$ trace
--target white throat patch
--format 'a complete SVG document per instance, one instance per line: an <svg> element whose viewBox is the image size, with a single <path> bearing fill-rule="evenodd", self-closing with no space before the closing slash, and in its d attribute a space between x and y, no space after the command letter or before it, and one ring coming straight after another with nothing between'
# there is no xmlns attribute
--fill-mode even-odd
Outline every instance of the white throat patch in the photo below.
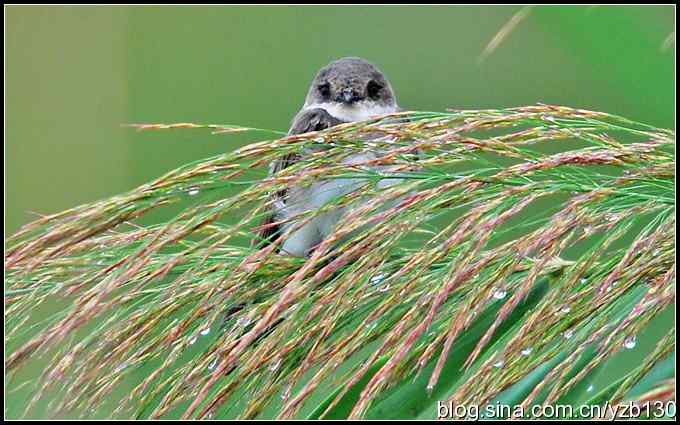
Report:
<svg viewBox="0 0 680 425"><path fill-rule="evenodd" d="M304 110L319 108L323 109L328 112L331 116L343 121L350 122L363 121L379 115L389 114L397 111L397 106L383 106L377 105L373 102L362 101L352 105L348 105L336 102L317 103L305 106Z"/></svg>

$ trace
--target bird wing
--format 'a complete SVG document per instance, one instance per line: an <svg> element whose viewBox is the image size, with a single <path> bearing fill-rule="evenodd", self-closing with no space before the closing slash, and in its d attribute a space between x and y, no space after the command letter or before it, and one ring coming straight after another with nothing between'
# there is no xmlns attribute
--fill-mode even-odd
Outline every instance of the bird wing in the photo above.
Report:
<svg viewBox="0 0 680 425"><path fill-rule="evenodd" d="M321 131L342 123L342 121L332 116L325 110L321 108L315 108L300 111L295 117L287 135L293 135L316 131ZM258 227L257 238L254 242L258 244L262 243L264 247L274 242L281 232L281 226L277 223L276 210L274 206L275 202L270 202L266 213L262 221ZM269 175L272 176L284 169L294 164L301 159L300 155L296 153L289 153L272 162L270 168ZM273 201L280 200L285 205L288 190L282 189L270 195Z"/></svg>

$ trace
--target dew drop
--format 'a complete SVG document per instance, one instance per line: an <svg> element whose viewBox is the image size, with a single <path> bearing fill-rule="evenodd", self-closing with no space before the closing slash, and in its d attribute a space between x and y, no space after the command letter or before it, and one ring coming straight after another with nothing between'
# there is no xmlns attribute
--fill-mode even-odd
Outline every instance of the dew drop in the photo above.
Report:
<svg viewBox="0 0 680 425"><path fill-rule="evenodd" d="M428 384L426 388L427 391L430 396L432 394L434 389L434 385L432 384Z"/></svg>
<svg viewBox="0 0 680 425"><path fill-rule="evenodd" d="M581 278L580 281L581 284L586 284L588 282L587 278Z"/></svg>
<svg viewBox="0 0 680 425"><path fill-rule="evenodd" d="M246 316L244 316L238 319L236 324L241 327L245 327L250 323L250 319Z"/></svg>
<svg viewBox="0 0 680 425"><path fill-rule="evenodd" d="M572 311L571 310L570 306L566 305L562 307L560 311L564 314L567 314Z"/></svg>
<svg viewBox="0 0 680 425"><path fill-rule="evenodd" d="M208 370L214 370L217 364L217 358L216 358L207 366Z"/></svg>
<svg viewBox="0 0 680 425"><path fill-rule="evenodd" d="M496 368L500 368L503 367L504 363L504 361L502 360L500 360L495 363L492 365Z"/></svg>
<svg viewBox="0 0 680 425"><path fill-rule="evenodd" d="M188 194L191 196L197 195L199 193L199 189L196 187L191 187L190 189L189 187Z"/></svg>
<svg viewBox="0 0 680 425"><path fill-rule="evenodd" d="M623 344L626 349L633 349L637 345L637 341L636 336L632 335L634 336L629 336L625 339Z"/></svg>
<svg viewBox="0 0 680 425"><path fill-rule="evenodd" d="M370 283L373 284L378 284L384 280L385 276L383 273L380 273L370 278Z"/></svg>
<svg viewBox="0 0 680 425"><path fill-rule="evenodd" d="M128 367L128 363L126 362L124 362L117 366L114 372L117 373L121 372L123 370Z"/></svg>
<svg viewBox="0 0 680 425"><path fill-rule="evenodd" d="M192 345L196 343L197 339L196 337L192 337L189 342L189 345Z"/></svg>
<svg viewBox="0 0 680 425"><path fill-rule="evenodd" d="M390 285L388 284L386 285L381 285L378 289L379 292L385 292L389 290L390 289Z"/></svg>
<svg viewBox="0 0 680 425"><path fill-rule="evenodd" d="M564 331L563 336L566 339L571 339L574 333L572 329L567 329L569 330Z"/></svg>
<svg viewBox="0 0 680 425"><path fill-rule="evenodd" d="M523 356L527 356L531 354L533 350L533 348L531 347L527 347L521 351L521 353Z"/></svg>
<svg viewBox="0 0 680 425"><path fill-rule="evenodd" d="M203 336L205 336L209 334L210 332L210 328L206 328L204 329L199 333Z"/></svg>
<svg viewBox="0 0 680 425"><path fill-rule="evenodd" d="M594 386L592 384L590 385L589 385L586 391L588 392L592 392L594 390Z"/></svg>
<svg viewBox="0 0 680 425"><path fill-rule="evenodd" d="M499 288L494 291L493 296L496 299L500 300L505 298L507 294L507 292L506 290L502 288Z"/></svg>

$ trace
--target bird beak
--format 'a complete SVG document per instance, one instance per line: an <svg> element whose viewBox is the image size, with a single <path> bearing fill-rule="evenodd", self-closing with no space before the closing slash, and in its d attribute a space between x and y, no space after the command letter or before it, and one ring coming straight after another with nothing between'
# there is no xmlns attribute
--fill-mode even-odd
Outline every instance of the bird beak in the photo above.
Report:
<svg viewBox="0 0 680 425"><path fill-rule="evenodd" d="M346 88L342 90L341 95L342 101L345 103L351 103L353 102L355 97L354 94L353 90L350 88Z"/></svg>

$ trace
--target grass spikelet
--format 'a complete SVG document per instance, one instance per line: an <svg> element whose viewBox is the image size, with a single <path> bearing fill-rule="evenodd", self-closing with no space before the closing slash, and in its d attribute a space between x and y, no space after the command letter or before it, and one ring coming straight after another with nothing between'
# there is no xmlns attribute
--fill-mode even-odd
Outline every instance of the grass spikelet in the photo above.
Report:
<svg viewBox="0 0 680 425"><path fill-rule="evenodd" d="M16 372L40 364L44 372L40 381L15 383L18 388L33 388L25 415L92 416L94 411L116 418L366 418L383 417L390 408L401 418L434 411L434 399L482 406L499 397L510 397L517 406L585 401L580 388L620 352L634 348L638 337L675 304L675 133L604 113L548 104L506 109L438 112L404 112L363 122L338 125L326 131L274 138L183 166L126 193L36 219L5 240L5 290L6 371L11 390ZM297 225L340 206L350 207L334 232L305 259L277 254L275 247L250 244L274 192L289 186L340 178L361 179L362 187L318 210L306 211L295 218ZM629 391L667 360L676 341L671 327L642 365L632 365L620 381L593 400L597 403L666 398L676 385L666 377L640 395ZM263 131L239 126L182 123L130 125L143 131ZM266 164L282 155L305 153L299 162L268 177ZM172 208L179 213L165 221L141 226L137 220L149 212ZM379 158L353 165L341 165L341 158L367 150L380 153ZM389 175L375 166L390 167ZM529 390L520 389L532 378Z"/></svg>

